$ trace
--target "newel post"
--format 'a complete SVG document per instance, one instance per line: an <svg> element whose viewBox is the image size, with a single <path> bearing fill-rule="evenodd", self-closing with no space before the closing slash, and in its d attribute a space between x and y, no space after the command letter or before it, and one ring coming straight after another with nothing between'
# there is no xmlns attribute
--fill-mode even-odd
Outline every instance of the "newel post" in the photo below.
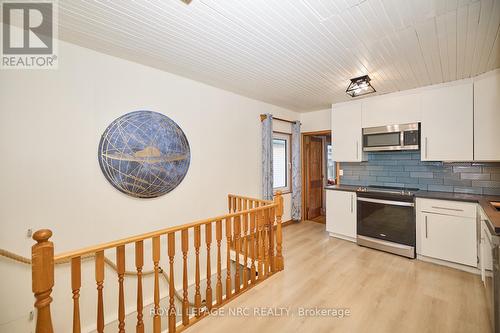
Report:
<svg viewBox="0 0 500 333"><path fill-rule="evenodd" d="M47 229L37 231L33 235L33 239L38 243L32 246L32 290L36 299L34 305L37 309L36 333L53 333L53 329L50 310L50 304L52 301L51 294L54 283L54 248L53 243L48 240L52 235L51 231Z"/></svg>
<svg viewBox="0 0 500 333"><path fill-rule="evenodd" d="M279 271L284 269L284 261L282 253L282 224L283 206L283 202L282 191L277 191L274 200L277 205L275 210L276 218L276 252L277 250L276 259L276 269Z"/></svg>

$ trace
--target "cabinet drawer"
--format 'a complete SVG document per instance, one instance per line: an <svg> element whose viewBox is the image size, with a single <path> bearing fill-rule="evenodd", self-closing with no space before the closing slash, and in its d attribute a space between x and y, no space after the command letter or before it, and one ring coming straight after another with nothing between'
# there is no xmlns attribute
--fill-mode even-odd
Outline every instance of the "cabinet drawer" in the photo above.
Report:
<svg viewBox="0 0 500 333"><path fill-rule="evenodd" d="M417 209L422 212L434 213L454 216L476 218L476 213L477 205L473 203L443 200L423 199L417 198Z"/></svg>

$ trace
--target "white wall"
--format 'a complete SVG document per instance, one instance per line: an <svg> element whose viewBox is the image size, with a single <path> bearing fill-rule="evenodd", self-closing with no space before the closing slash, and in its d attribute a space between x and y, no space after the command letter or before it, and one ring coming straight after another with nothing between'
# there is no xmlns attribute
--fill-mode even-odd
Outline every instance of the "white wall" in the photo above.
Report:
<svg viewBox="0 0 500 333"><path fill-rule="evenodd" d="M320 110L311 112L303 113L301 115L301 132L309 132L329 130L331 129L331 109Z"/></svg>
<svg viewBox="0 0 500 333"><path fill-rule="evenodd" d="M53 232L56 253L98 243L225 213L228 193L236 193L260 198L261 168L261 128L259 114L266 113L289 119L299 119L299 114L151 68L99 53L64 42L59 43L59 70L8 70L0 72L0 149L2 162L0 166L0 247L29 257L33 241L26 237L26 229L50 228ZM140 109L152 110L165 114L175 121L185 132L191 146L191 163L187 176L175 190L162 197L148 200L131 198L114 189L102 175L97 159L97 148L101 134L112 121L123 114ZM27 316L33 304L29 268L0 258L2 282L0 291L0 332L26 332L30 326ZM56 291L56 301L70 302L69 279L64 273L57 273L59 286L66 292ZM95 304L91 264L87 275L88 287L92 294L81 301ZM290 218L288 199L285 208L284 222ZM129 256L127 265L131 270L133 262ZM109 284L116 284L116 278L112 276Z"/></svg>

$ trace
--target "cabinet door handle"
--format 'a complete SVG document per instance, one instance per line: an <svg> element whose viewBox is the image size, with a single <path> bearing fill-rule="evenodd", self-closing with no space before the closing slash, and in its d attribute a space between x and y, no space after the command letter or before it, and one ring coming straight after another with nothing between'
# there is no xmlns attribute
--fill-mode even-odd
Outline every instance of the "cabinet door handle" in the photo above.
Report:
<svg viewBox="0 0 500 333"><path fill-rule="evenodd" d="M356 160L358 160L358 153L359 143L360 142L356 141Z"/></svg>
<svg viewBox="0 0 500 333"><path fill-rule="evenodd" d="M440 209L454 211L463 212L463 209L459 209L451 208L436 206L432 206L432 208L436 209Z"/></svg>
<svg viewBox="0 0 500 333"><path fill-rule="evenodd" d="M350 201L351 205L351 213L353 213L353 196L351 193L351 203Z"/></svg>
<svg viewBox="0 0 500 333"><path fill-rule="evenodd" d="M428 140L426 136L425 138L425 158L429 157L428 156Z"/></svg>
<svg viewBox="0 0 500 333"><path fill-rule="evenodd" d="M428 218L429 217L425 216L425 237L427 240L428 236Z"/></svg>

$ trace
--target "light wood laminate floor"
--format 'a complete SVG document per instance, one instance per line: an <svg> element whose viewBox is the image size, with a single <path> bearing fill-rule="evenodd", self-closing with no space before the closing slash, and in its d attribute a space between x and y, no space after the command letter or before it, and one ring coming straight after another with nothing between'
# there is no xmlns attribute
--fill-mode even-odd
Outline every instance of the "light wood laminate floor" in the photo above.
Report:
<svg viewBox="0 0 500 333"><path fill-rule="evenodd" d="M225 317L210 316L189 328L186 332L260 332L440 332L473 332L477 333L490 331L484 290L479 276L430 263L405 258L357 246L353 243L328 237L324 225L308 221L288 226L284 229L285 270L277 274L238 297L224 307ZM297 314L300 307L311 308L348 308L352 315L343 318L325 317L302 317ZM290 310L290 316L253 316L253 309L258 307L283 307ZM239 307L248 308L251 316L228 316L229 308L237 309Z"/></svg>

